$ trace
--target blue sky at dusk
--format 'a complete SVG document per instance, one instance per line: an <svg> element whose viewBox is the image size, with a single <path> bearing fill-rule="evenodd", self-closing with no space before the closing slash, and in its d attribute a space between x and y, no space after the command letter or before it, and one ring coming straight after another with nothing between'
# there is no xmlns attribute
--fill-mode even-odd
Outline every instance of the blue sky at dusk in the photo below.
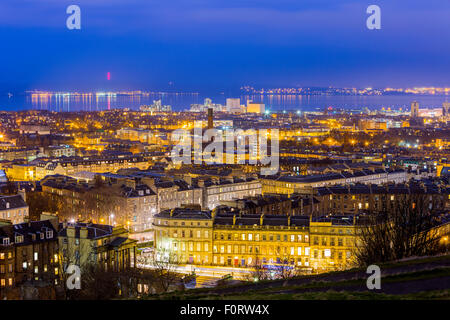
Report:
<svg viewBox="0 0 450 320"><path fill-rule="evenodd" d="M135 89L158 90L176 89L189 91L228 90L244 85L259 87L293 86L350 86L363 87L450 86L450 0L370 1L342 0L133 0L0 0L0 90L26 90L30 89L57 90ZM81 7L81 30L67 30L66 25L66 7L75 3ZM381 30L367 30L366 25L366 7L374 3L381 7ZM111 82L106 81L107 71L111 72Z"/></svg>

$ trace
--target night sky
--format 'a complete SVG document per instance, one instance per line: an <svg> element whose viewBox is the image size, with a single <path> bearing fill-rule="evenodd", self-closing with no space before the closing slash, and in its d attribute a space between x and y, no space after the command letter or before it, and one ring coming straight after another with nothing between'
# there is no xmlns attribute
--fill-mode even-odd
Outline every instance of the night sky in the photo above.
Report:
<svg viewBox="0 0 450 320"><path fill-rule="evenodd" d="M0 91L12 91L34 89L57 90L135 89L200 91L237 89L242 85L261 87L296 86L377 87L450 86L450 0L368 1L334 0L81 0L0 0ZM367 30L366 25L366 8L373 3L381 7L381 30ZM81 7L81 30L66 29L67 5L76 4ZM107 72L111 73L111 80L107 82Z"/></svg>

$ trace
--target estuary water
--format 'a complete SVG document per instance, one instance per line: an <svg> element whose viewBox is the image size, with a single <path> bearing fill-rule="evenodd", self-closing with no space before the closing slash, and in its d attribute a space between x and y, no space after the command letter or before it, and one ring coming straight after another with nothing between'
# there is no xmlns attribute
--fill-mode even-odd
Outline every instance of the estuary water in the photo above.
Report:
<svg viewBox="0 0 450 320"><path fill-rule="evenodd" d="M191 104L203 103L205 98L211 98L213 103L226 104L226 98L241 98L241 104L245 104L248 100L265 103L266 110L275 111L291 110L300 111L309 111L322 110L329 107L351 110L362 110L366 108L374 110L385 108L409 110L411 102L415 100L419 102L421 108L441 108L443 102L450 101L450 96L423 96L401 95L369 96L303 95L242 95L228 96L218 93L209 94L195 93L155 93L130 95L102 93L80 94L56 94L16 93L10 94L2 93L0 97L0 111L39 110L48 110L61 112L80 111L98 111L119 108L128 108L134 110L138 110L140 106L152 104L154 100L162 99L162 104L172 106L172 110L179 111L188 110Z"/></svg>

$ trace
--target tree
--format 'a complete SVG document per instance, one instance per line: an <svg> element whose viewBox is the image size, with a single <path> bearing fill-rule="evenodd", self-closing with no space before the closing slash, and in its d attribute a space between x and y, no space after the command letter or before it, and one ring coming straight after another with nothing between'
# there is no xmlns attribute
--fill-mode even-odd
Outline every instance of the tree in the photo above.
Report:
<svg viewBox="0 0 450 320"><path fill-rule="evenodd" d="M413 256L420 256L436 254L439 250L439 238L434 228L437 224L437 220L439 216L438 206L428 200L427 195L421 194L410 194L403 196L397 196L396 201L391 201L387 200L381 211L369 213L367 216L361 218L359 222L360 226L355 253L356 264L365 267L372 264L393 261Z"/></svg>
<svg viewBox="0 0 450 320"><path fill-rule="evenodd" d="M18 188L16 184L13 180L9 179L8 180L5 185L2 189L2 192L7 195L12 195L17 194L18 190Z"/></svg>
<svg viewBox="0 0 450 320"><path fill-rule="evenodd" d="M26 200L27 205L28 203L29 209L29 216L31 220L39 220L42 212L46 212L55 213L60 211L64 206L62 201L58 201L54 199L51 195L40 192L34 191L36 192L31 192L27 193Z"/></svg>
<svg viewBox="0 0 450 320"><path fill-rule="evenodd" d="M277 252L278 261L275 272L275 278L284 279L288 279L296 276L299 274L299 270L296 268L294 259L289 253L283 252L285 253Z"/></svg>
<svg viewBox="0 0 450 320"><path fill-rule="evenodd" d="M264 267L263 263L258 254L255 254L253 261L251 265L252 270L248 276L246 277L248 281L258 281L271 280L272 276L269 269L265 266Z"/></svg>
<svg viewBox="0 0 450 320"><path fill-rule="evenodd" d="M153 261L152 266L155 273L155 277L157 282L158 282L162 292L167 292L175 284L180 282L182 278L180 274L176 272L178 261L176 254L168 250L160 249L155 255Z"/></svg>
<svg viewBox="0 0 450 320"><path fill-rule="evenodd" d="M80 280L81 282L81 289L66 290L68 299L95 300L107 300L116 298L120 296L120 287L119 274L111 271L106 270L97 264L89 264L82 267Z"/></svg>

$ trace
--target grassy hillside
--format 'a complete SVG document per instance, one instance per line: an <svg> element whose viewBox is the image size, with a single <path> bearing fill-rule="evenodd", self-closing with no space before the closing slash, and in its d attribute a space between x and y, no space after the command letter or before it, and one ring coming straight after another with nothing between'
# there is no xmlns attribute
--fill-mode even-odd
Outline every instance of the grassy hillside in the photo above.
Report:
<svg viewBox="0 0 450 320"><path fill-rule="evenodd" d="M250 300L255 299L259 300L282 299L369 299L450 299L450 254L442 256L410 259L387 264L380 265L382 278L380 290L368 290L366 284L368 274L362 269L354 269L317 275L302 276L286 280L276 280L253 283L245 283L236 285L205 289L198 289L148 296L149 299L221 299Z"/></svg>

